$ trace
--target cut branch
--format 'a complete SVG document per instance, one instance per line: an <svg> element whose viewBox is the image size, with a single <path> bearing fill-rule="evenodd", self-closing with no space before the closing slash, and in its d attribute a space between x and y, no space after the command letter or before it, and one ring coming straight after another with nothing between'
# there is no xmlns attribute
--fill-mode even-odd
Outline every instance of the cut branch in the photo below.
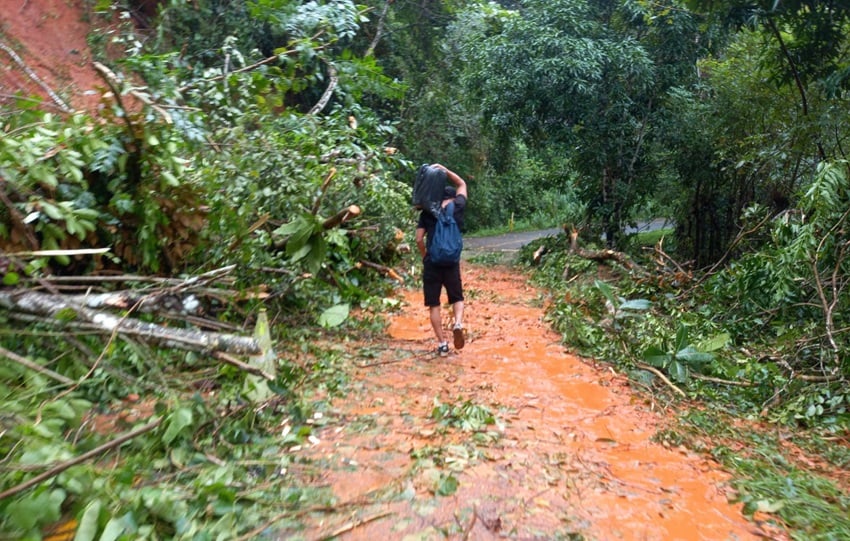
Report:
<svg viewBox="0 0 850 541"><path fill-rule="evenodd" d="M359 264L366 267L374 269L378 271L384 275L389 277L401 283L404 283L404 279L399 275L397 271L389 267L365 260L361 260Z"/></svg>
<svg viewBox="0 0 850 541"><path fill-rule="evenodd" d="M259 368L241 361L223 352L215 352L211 355L217 359L222 361L241 370L261 377L272 382L275 378L275 377Z"/></svg>
<svg viewBox="0 0 850 541"><path fill-rule="evenodd" d="M358 216L361 212L360 206L354 205L350 205L350 206L340 211L334 216L325 220L323 224L323 229L328 230L339 226L349 220Z"/></svg>
<svg viewBox="0 0 850 541"><path fill-rule="evenodd" d="M107 308L123 310L129 310L133 309L143 313L160 313L190 315L200 315L202 306L197 297L193 294L180 295L176 292L162 292L143 294L133 291L119 291L106 293L66 296L67 302L93 309L103 309Z"/></svg>
<svg viewBox="0 0 850 541"><path fill-rule="evenodd" d="M651 372L661 379L665 384L682 397L686 397L686 394L678 387L674 384L659 370L649 365L642 363L636 363L635 365L637 368Z"/></svg>
<svg viewBox="0 0 850 541"><path fill-rule="evenodd" d="M574 227L569 231L570 245L570 251L582 258L600 262L615 261L630 271L635 271L641 274L646 274L644 270L633 262L626 254L614 250L608 249L593 251L587 250L578 246L578 230Z"/></svg>
<svg viewBox="0 0 850 541"><path fill-rule="evenodd" d="M317 214L320 209L322 201L329 187L332 180L336 174L337 171L335 167L332 167L329 172L322 184L319 195L314 202L311 212L314 216Z"/></svg>
<svg viewBox="0 0 850 541"><path fill-rule="evenodd" d="M733 381L694 373L690 375L695 379L708 382L713 383L732 386L745 387L751 387L754 385L752 383L744 381Z"/></svg>
<svg viewBox="0 0 850 541"><path fill-rule="evenodd" d="M151 107L161 115L167 124L173 124L172 116L163 108L151 100L149 96L134 89L129 89L127 93ZM119 95L118 90L120 80L117 75L106 66L98 62L93 63L95 68L107 82L110 87L116 94L116 99ZM120 108L126 110L119 101Z"/></svg>

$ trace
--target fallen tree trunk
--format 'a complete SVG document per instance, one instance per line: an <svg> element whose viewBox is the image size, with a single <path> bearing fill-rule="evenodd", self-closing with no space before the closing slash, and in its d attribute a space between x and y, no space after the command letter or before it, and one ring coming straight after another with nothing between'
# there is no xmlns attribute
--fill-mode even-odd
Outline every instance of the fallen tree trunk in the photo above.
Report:
<svg viewBox="0 0 850 541"><path fill-rule="evenodd" d="M87 323L107 334L115 333L133 336L146 341L186 350L211 353L216 351L241 355L258 355L262 350L255 339L236 335L167 327L126 317L119 317L109 313L92 309L60 295L47 294L18 289L20 290L0 291L0 307L15 311L52 318L54 323L60 324L64 321Z"/></svg>
<svg viewBox="0 0 850 541"><path fill-rule="evenodd" d="M124 290L115 292L94 294L78 295L66 297L69 303L93 309L109 309L130 310L145 313L158 313L188 315L200 315L204 312L202 305L196 294L181 294L177 292L145 293Z"/></svg>

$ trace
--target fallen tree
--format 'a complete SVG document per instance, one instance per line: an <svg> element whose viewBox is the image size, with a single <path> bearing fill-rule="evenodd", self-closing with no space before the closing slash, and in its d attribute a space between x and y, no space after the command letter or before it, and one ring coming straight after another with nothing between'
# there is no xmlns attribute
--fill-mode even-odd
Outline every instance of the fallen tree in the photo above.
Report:
<svg viewBox="0 0 850 541"><path fill-rule="evenodd" d="M84 297L49 294L19 288L10 290L0 290L0 306L9 310L44 317L43 321L61 325L72 325L83 323L90 329L99 330L106 334L114 333L131 336L164 346L206 353L221 352L243 355L258 355L261 351L259 346L253 338L224 333L208 332L191 329L168 327L153 323L145 322L126 316L120 316L101 310L92 309L87 306Z"/></svg>
<svg viewBox="0 0 850 541"><path fill-rule="evenodd" d="M223 327L204 315L204 297L223 299L237 296L236 292L212 286L212 281L220 281L236 267L227 266L201 275L183 279L145 277L132 275L101 277L52 277L39 280L40 287L48 291L22 287L0 289L0 307L8 311L10 319L47 324L65 329L99 333L108 336L118 335L165 347L198 352L225 362L242 370L272 380L270 375L262 370L232 357L263 355L263 349L255 337L239 335L235 333L203 331L199 327L219 329ZM90 292L96 282L100 287L110 283L153 283L156 287L140 290L130 289ZM13 352L4 350L4 357L66 383L51 372ZM158 314L185 322L181 327L139 320L133 314ZM72 291L63 294L59 288ZM75 293L81 290L89 293Z"/></svg>

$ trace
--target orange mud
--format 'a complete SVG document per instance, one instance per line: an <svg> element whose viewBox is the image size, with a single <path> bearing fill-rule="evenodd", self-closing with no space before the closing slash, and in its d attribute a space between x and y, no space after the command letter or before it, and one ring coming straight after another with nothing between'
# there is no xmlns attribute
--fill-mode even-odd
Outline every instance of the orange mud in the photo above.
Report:
<svg viewBox="0 0 850 541"><path fill-rule="evenodd" d="M13 103L15 95L19 93L24 96L40 96L48 105L55 105L42 85L43 84L63 99L63 103L73 109L78 108L94 110L101 95L97 88L106 86L93 67L92 54L86 40L92 26L87 21L87 0L0 0L0 40L18 56L23 66L4 50L0 50L0 103Z"/></svg>
<svg viewBox="0 0 850 541"><path fill-rule="evenodd" d="M320 512L306 531L288 532L282 538L297 539L392 540L460 539L725 540L783 539L742 516L742 506L730 504L729 476L716 462L682 448L668 448L651 440L663 420L650 403L630 389L625 379L602 366L594 366L566 352L544 322L539 295L520 273L465 264L467 346L442 360L431 353L435 345L419 291L399 291L406 305L390 322L386 344L371 344L382 349L377 357L360 356L352 392L333 412L341 420L314 432L319 442L302 452L326 466L320 482L335 492L335 512ZM468 402L489 408L500 419L501 438L478 444L472 434L455 428L446 431L430 416L436 400L453 405ZM435 496L436 478L450 473L460 482L451 496Z"/></svg>

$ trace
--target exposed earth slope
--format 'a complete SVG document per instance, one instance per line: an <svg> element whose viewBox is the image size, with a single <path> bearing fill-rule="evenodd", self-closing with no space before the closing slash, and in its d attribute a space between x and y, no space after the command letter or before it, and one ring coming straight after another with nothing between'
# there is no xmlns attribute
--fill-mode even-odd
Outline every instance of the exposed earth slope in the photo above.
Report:
<svg viewBox="0 0 850 541"><path fill-rule="evenodd" d="M2 0L0 12L0 59L0 103L12 104L16 96L37 97L58 111L92 107L98 98L97 86L103 86L92 65L92 56L87 40L91 28L85 0Z"/></svg>

